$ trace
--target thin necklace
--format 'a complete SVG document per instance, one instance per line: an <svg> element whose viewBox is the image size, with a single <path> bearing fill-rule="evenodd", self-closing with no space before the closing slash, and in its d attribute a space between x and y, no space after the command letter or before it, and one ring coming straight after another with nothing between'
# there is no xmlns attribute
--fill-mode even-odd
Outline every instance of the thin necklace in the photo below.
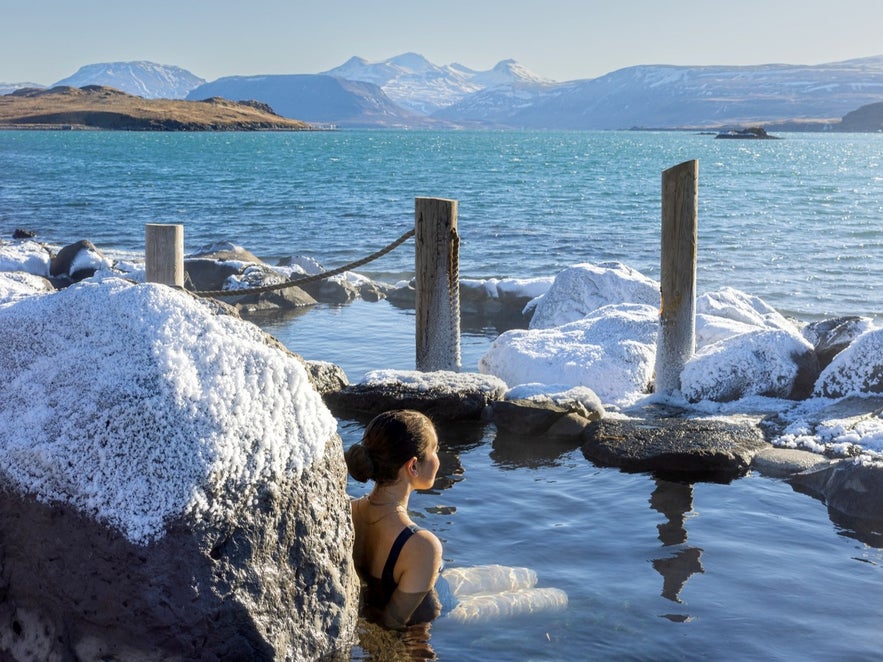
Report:
<svg viewBox="0 0 883 662"><path fill-rule="evenodd" d="M394 509L373 520L367 520L367 525L372 525L397 512L407 514L407 510L403 504L396 504ZM373 502L367 494L365 498L368 504L377 507L389 506L393 504L391 502L380 504Z"/></svg>

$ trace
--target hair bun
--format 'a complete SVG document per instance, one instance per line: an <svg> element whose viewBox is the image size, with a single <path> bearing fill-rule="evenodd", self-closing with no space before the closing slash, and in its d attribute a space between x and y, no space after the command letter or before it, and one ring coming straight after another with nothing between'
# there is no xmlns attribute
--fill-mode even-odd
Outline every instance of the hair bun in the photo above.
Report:
<svg viewBox="0 0 883 662"><path fill-rule="evenodd" d="M349 448L345 454L345 458L348 470L351 476L356 480L360 482L366 482L374 477L374 464L368 450L359 442L357 442Z"/></svg>

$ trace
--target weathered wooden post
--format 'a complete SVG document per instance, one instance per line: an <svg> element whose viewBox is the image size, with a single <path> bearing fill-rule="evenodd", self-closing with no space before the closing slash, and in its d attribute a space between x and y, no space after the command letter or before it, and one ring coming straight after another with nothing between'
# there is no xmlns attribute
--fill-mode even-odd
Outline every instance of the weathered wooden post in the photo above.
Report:
<svg viewBox="0 0 883 662"><path fill-rule="evenodd" d="M425 372L441 370L460 371L459 238L457 231L457 201L437 198L415 198L416 315L416 369Z"/></svg>
<svg viewBox="0 0 883 662"><path fill-rule="evenodd" d="M183 225L177 224L147 224L145 231L145 281L159 283L183 288L184 282L183 249Z"/></svg>
<svg viewBox="0 0 883 662"><path fill-rule="evenodd" d="M680 389L680 374L695 350L695 320L698 196L698 160L691 160L665 170L662 174L661 296L660 323L655 366L655 391L659 394L669 394Z"/></svg>

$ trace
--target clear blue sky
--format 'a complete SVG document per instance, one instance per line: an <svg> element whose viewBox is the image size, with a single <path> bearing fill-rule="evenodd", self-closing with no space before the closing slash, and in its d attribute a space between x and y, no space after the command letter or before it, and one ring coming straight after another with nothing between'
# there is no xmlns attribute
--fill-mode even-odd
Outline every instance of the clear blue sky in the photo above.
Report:
<svg viewBox="0 0 883 662"><path fill-rule="evenodd" d="M150 0L136 3L125 0L0 0L0 82L51 84L74 73L80 66L101 62L144 60L182 67L209 81L227 75L315 73L338 66L354 55L378 61L412 50L439 65L457 62L477 70L489 69L500 60L513 58L538 75L558 81L590 78L636 64L742 65L768 63L815 64L883 54L883 2L879 0L743 0L727 3L710 0L437 0L239 0Z"/></svg>

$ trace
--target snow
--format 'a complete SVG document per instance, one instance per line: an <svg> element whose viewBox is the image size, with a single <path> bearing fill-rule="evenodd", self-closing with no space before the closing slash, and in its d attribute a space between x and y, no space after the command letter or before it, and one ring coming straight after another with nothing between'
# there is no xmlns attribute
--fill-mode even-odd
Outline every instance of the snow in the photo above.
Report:
<svg viewBox="0 0 883 662"><path fill-rule="evenodd" d="M441 370L428 372L384 369L367 372L360 383L371 386L380 386L401 384L421 393L431 391L453 395L467 391L494 392L502 394L506 389L505 384L499 379L493 376L474 373L462 373Z"/></svg>
<svg viewBox="0 0 883 662"><path fill-rule="evenodd" d="M133 543L143 544L162 536L167 522L182 515L222 520L251 501L259 484L270 484L311 466L336 430L336 422L310 384L305 369L297 359L271 344L257 327L234 317L213 314L209 305L173 288L106 277L87 280L55 293L5 301L0 310L0 376L0 466L6 479L45 502L62 501L115 527Z"/></svg>
<svg viewBox="0 0 883 662"><path fill-rule="evenodd" d="M0 272L22 271L34 275L48 277L50 268L50 255L48 250L42 245L34 241L28 240L9 244L0 243Z"/></svg>

